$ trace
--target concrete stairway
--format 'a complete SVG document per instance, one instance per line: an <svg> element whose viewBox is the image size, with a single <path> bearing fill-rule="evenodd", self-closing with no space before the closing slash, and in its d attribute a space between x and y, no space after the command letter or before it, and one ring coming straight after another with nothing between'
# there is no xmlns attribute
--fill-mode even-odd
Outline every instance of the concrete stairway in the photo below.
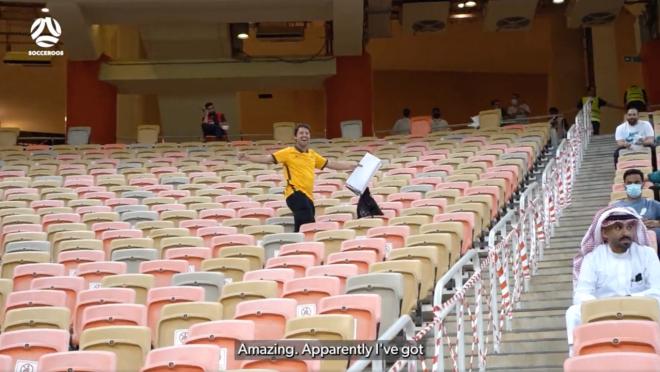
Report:
<svg viewBox="0 0 660 372"><path fill-rule="evenodd" d="M489 341L487 364L487 371L562 371L563 362L568 356L564 315L572 300L572 260L578 249L582 238L592 221L595 212L608 204L614 172L612 156L614 139L610 136L598 136L592 138L573 189L572 204L563 211L554 235L544 253L544 258L539 264L539 271L531 280L529 291L523 293L519 308L514 311L511 331L504 331L499 354L495 354L492 347L493 336L488 333ZM450 316L446 322L451 336L455 336L455 326L454 317ZM466 348L466 360L470 357L470 345L472 338L469 331L465 334ZM426 339L427 357L431 357L433 352L432 339ZM452 364L445 350L445 370L452 370ZM477 358L473 363L473 369L478 370ZM489 288L487 279L484 284Z"/></svg>

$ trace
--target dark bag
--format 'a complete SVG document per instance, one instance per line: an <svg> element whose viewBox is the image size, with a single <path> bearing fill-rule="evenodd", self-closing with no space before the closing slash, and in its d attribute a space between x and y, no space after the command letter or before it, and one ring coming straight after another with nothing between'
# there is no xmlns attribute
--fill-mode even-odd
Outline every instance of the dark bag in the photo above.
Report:
<svg viewBox="0 0 660 372"><path fill-rule="evenodd" d="M379 207L376 202L370 194L369 188L366 188L360 197L358 203L357 210L357 214L358 218L366 218L376 216L382 216L384 215L382 211Z"/></svg>

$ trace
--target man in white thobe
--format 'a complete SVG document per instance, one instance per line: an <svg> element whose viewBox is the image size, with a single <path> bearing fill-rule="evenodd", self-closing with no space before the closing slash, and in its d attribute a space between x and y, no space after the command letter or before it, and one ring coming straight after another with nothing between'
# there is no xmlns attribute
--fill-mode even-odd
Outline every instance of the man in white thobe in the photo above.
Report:
<svg viewBox="0 0 660 372"><path fill-rule="evenodd" d="M627 208L610 208L600 216L587 234L593 234L594 249L584 255L584 259L575 266L579 269L578 279L574 289L573 304L567 311L566 316L568 343L572 348L573 340L573 331L575 327L581 324L581 302L602 298L622 296L646 296L655 298L660 301L660 265L655 250L646 245L646 232L640 217L634 210ZM581 249L585 250L585 241L589 241L586 235Z"/></svg>

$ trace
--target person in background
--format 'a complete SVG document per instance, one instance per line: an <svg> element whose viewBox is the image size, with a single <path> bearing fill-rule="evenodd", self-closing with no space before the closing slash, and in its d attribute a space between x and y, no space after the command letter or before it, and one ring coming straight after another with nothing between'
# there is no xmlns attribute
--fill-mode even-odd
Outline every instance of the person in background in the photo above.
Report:
<svg viewBox="0 0 660 372"><path fill-rule="evenodd" d="M591 101L591 121L594 135L600 135L601 108L605 106L611 106L609 103L596 95L595 87L591 86L586 89L586 95L580 99L577 106L580 111L587 102Z"/></svg>
<svg viewBox="0 0 660 372"><path fill-rule="evenodd" d="M642 192L644 181L644 174L638 169L629 169L624 172L623 179L627 198L617 202L613 206L620 207L626 207L634 209L643 219L643 222L647 229L655 231L656 241L660 245L660 202L642 197Z"/></svg>
<svg viewBox="0 0 660 372"><path fill-rule="evenodd" d="M553 148L557 148L561 139L565 138L568 130L568 123L566 120L556 107L551 107L549 110L549 114L551 117L549 123L551 127L551 139Z"/></svg>
<svg viewBox="0 0 660 372"><path fill-rule="evenodd" d="M581 322L581 304L586 301L603 298L625 296L650 297L660 301L660 263L654 249L648 246L646 231L639 216L634 210L627 208L610 207L598 212L592 224L582 240L580 250L574 259L573 277L574 281L573 304L566 312L566 323L568 343L572 354L573 331Z"/></svg>
<svg viewBox="0 0 660 372"><path fill-rule="evenodd" d="M208 102L204 105L204 109L202 111L202 123L201 125L204 137L214 137L220 140L227 140L227 133L225 128L228 128L227 124L226 119L223 113L216 112L214 106L212 102Z"/></svg>
<svg viewBox="0 0 660 372"><path fill-rule="evenodd" d="M624 104L626 108L636 108L639 112L643 112L647 111L647 103L648 101L646 91L642 88L638 86L633 84L628 88L624 94Z"/></svg>
<svg viewBox="0 0 660 372"><path fill-rule="evenodd" d="M439 108L435 107L432 110L431 119L432 117L431 124L431 132L434 132L444 130L449 130L449 125L447 121L442 118L442 113Z"/></svg>
<svg viewBox="0 0 660 372"><path fill-rule="evenodd" d="M510 119L514 119L520 121L525 121L531 112L530 107L520 99L520 96L517 92L512 95L511 103L507 110L507 117Z"/></svg>
<svg viewBox="0 0 660 372"><path fill-rule="evenodd" d="M501 115L503 120L507 118L507 114L505 109L501 106L501 102L498 98L491 100L490 105L492 110L498 109L501 111Z"/></svg>
<svg viewBox="0 0 660 372"><path fill-rule="evenodd" d="M410 134L411 120L410 121L411 111L408 107L403 109L402 117L396 121L390 133L394 135L401 134Z"/></svg>
<svg viewBox="0 0 660 372"><path fill-rule="evenodd" d="M358 162L350 161L328 160L309 147L311 136L310 126L306 124L299 124L294 128L295 145L280 150L270 155L251 155L243 153L238 153L238 159L264 164L282 164L285 179L287 183L284 193L287 205L294 214L294 231L298 233L302 224L315 222L315 209L313 201L314 182L315 174L314 170L328 168L335 170L351 170L357 166Z"/></svg>
<svg viewBox="0 0 660 372"><path fill-rule="evenodd" d="M618 162L620 151L624 149L640 149L648 146L651 150L651 158L653 170L657 170L657 166L654 131L652 125L647 121L638 120L638 110L634 108L629 108L626 114L626 121L618 126L616 130L615 137L618 147L614 154L615 169Z"/></svg>

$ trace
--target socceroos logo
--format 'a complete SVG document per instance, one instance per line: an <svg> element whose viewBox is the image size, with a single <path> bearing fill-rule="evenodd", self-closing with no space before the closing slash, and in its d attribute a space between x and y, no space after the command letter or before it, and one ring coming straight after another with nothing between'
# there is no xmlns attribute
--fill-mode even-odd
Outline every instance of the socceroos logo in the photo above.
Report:
<svg viewBox="0 0 660 372"><path fill-rule="evenodd" d="M51 17L42 17L44 18L39 18L34 21L31 27L30 33L32 38L39 47L46 48L50 48L57 44L62 32L61 27L58 21Z"/></svg>

